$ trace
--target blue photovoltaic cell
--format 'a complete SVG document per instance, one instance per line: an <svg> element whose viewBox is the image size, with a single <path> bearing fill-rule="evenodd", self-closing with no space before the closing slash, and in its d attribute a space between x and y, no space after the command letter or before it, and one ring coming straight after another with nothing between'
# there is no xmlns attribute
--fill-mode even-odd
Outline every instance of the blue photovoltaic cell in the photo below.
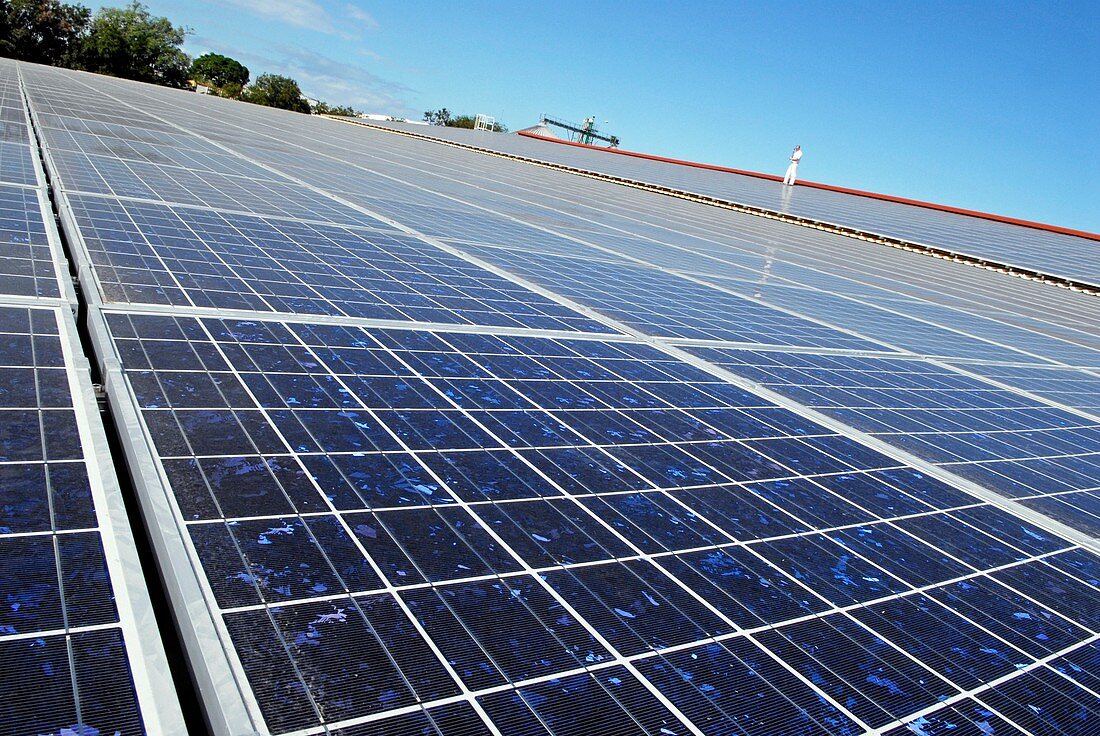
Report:
<svg viewBox="0 0 1100 736"><path fill-rule="evenodd" d="M681 723L623 667L613 667L594 674L577 674L496 694L479 697L479 701L489 716L506 732L527 735L603 733L619 736L640 736L659 733L678 734L685 733Z"/></svg>
<svg viewBox="0 0 1100 736"><path fill-rule="evenodd" d="M981 700L1030 733L1045 734L1064 734L1087 733L1094 725L1100 714L1100 706L1094 694L1089 694L1074 686L1071 682L1044 668L1039 668L1026 676L1015 678L1003 684L999 684L980 696Z"/></svg>
<svg viewBox="0 0 1100 736"><path fill-rule="evenodd" d="M820 733L847 736L863 732L858 725L748 640L735 639L644 660L640 668L706 734L746 733L754 734Z"/></svg>
<svg viewBox="0 0 1100 736"><path fill-rule="evenodd" d="M1089 688L1095 692L1100 684L1100 644L1094 642L1081 647L1067 655L1050 663L1051 667L1081 685Z"/></svg>
<svg viewBox="0 0 1100 736"><path fill-rule="evenodd" d="M905 724L887 732L887 736L977 736L1019 736L1025 733L1012 725L986 706L968 698L936 711L909 721Z"/></svg>
<svg viewBox="0 0 1100 736"><path fill-rule="evenodd" d="M854 612L853 616L874 631L898 644L907 652L962 689L968 690L1012 673L1031 660L1027 655L924 595L919 595L886 602Z"/></svg>
<svg viewBox="0 0 1100 736"><path fill-rule="evenodd" d="M757 636L760 642L828 694L845 703L852 713L873 727L883 726L908 713L920 710L958 693L958 689L891 647L888 643L840 613L768 631Z"/></svg>
<svg viewBox="0 0 1100 736"><path fill-rule="evenodd" d="M468 686L477 689L533 678L605 661L611 656L603 646L574 619L541 587L525 576L499 581L472 582L411 591L403 596L410 609L427 631L433 632L442 651Z"/></svg>
<svg viewBox="0 0 1100 736"><path fill-rule="evenodd" d="M419 710L384 720L339 728L330 732L336 736L385 736L395 734L409 734L413 736L490 736L491 732L469 703L457 702L424 710Z"/></svg>
<svg viewBox="0 0 1100 736"><path fill-rule="evenodd" d="M950 607L1019 649L1035 657L1047 656L1079 643L1089 637L1086 631L1055 611L1035 602L1018 592L1008 589L987 576L957 582L929 591L930 596ZM1059 607L1071 616L1077 615L1072 610Z"/></svg>

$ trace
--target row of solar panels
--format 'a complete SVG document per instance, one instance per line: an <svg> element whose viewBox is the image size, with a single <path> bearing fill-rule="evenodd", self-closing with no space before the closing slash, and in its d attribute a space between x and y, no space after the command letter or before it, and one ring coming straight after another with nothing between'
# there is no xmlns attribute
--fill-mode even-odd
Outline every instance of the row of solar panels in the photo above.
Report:
<svg viewBox="0 0 1100 736"><path fill-rule="evenodd" d="M14 64L0 66L0 383L0 733L94 733L84 726L94 724L104 733L135 733L179 729L180 709L159 636L94 394L74 315L76 297L50 207L46 184Z"/></svg>
<svg viewBox="0 0 1100 736"><path fill-rule="evenodd" d="M869 253L859 277L818 269L860 245L736 217L715 223L709 210L592 182L580 193L575 178L350 126L102 78L20 65L58 207L89 304L87 329L210 726L219 733L457 734L986 732L1084 733L1096 714L1097 578L1089 487L1097 489L1094 353L1079 296L928 264L927 277L947 285L939 306L908 290L927 328L869 333L833 321L837 302L884 314L888 279L918 256ZM166 681L125 630L131 661L92 683L29 660L3 665L1 677L42 684L16 711L16 732L53 732L72 724L121 733L172 732L170 699L144 688ZM83 706L104 683L139 693L101 713ZM35 640L41 623L32 615L1 645ZM793 294L787 305L755 297L776 281ZM102 605L111 594L84 583L70 587ZM924 343L951 363L919 359ZM946 475L918 456L977 479ZM74 699L75 720L57 705ZM1026 479L1009 490L995 478Z"/></svg>
<svg viewBox="0 0 1100 736"><path fill-rule="evenodd" d="M490 150L499 153L658 186L906 241L988 261L1099 286L1100 278L1095 255L1100 244L1096 238L1011 224L992 219L818 188L801 187L787 188L770 179L699 166L574 146L528 137L489 134L454 128L405 124L396 122L372 121L370 125Z"/></svg>

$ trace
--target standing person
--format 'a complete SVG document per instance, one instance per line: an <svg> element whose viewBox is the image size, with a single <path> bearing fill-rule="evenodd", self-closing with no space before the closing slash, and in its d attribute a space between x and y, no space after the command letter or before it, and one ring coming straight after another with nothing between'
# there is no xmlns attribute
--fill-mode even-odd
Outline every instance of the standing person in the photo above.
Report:
<svg viewBox="0 0 1100 736"><path fill-rule="evenodd" d="M798 165L802 157L802 151L800 145L796 145L790 157L790 163L786 171L783 183L788 186L792 186L795 184Z"/></svg>

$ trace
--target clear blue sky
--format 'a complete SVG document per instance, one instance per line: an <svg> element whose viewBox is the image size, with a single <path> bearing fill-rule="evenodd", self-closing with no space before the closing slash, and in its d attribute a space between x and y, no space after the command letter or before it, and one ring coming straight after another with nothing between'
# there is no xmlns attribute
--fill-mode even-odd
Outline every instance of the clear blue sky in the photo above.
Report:
<svg viewBox="0 0 1100 736"><path fill-rule="evenodd" d="M805 152L801 177L1100 232L1100 93L1100 2L723 2L719 0L550 2L419 0L149 0L150 9L194 30L186 46L193 55L212 50L239 58L256 74L270 70L297 78L307 95L369 111L417 117L425 110L446 107L456 112L493 114L515 129L534 124L542 111L575 121L591 114L628 149L781 174L791 147L800 142Z"/></svg>

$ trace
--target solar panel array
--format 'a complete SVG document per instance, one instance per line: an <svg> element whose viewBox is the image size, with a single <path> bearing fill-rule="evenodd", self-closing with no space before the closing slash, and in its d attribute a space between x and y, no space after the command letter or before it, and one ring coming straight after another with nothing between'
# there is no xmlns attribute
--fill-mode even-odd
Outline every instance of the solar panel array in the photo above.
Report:
<svg viewBox="0 0 1100 736"><path fill-rule="evenodd" d="M0 64L0 118L4 135L0 145L0 695L0 734L155 733L180 729L182 719L110 455L74 319L75 297L49 204L45 183L14 64Z"/></svg>
<svg viewBox="0 0 1100 736"><path fill-rule="evenodd" d="M1097 240L1070 234L1025 228L998 221L917 206L808 187L785 188L768 179L700 167L566 145L530 137L496 135L455 128L372 121L368 124L544 162L659 186L864 231L991 261L1100 286L1100 271L1096 266ZM777 165L784 162L783 151L777 151Z"/></svg>
<svg viewBox="0 0 1100 736"><path fill-rule="evenodd" d="M223 734L723 734L1086 733L1099 714L1100 572L1090 491L1097 489L1095 302L1090 297L826 234L369 129L88 75L20 64L57 205L86 298L88 334L210 729Z"/></svg>

